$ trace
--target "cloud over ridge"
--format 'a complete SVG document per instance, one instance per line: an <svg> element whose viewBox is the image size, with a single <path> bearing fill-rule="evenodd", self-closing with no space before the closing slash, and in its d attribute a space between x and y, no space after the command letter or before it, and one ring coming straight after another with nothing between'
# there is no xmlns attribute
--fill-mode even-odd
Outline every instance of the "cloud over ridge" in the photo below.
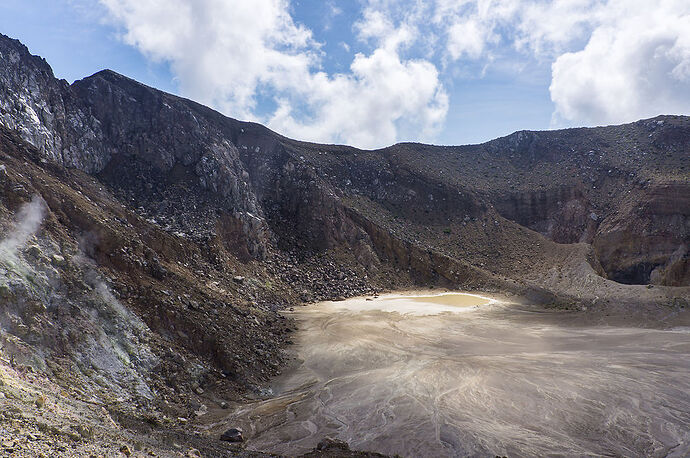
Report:
<svg viewBox="0 0 690 458"><path fill-rule="evenodd" d="M690 1L678 0L494 0L360 0L358 17L351 19L351 39L362 45L350 56L350 43L340 42L349 57L344 68L334 72L325 65L326 52L309 28L295 20L290 0L99 0L107 9L111 20L122 29L122 39L153 60L168 62L183 95L217 108L230 116L262 122L286 135L312 141L346 143L370 149L403 140L432 141L443 128L449 111L463 104L448 91L457 75L475 72L480 79L487 68L507 68L518 73L526 64L550 69L551 81L547 90L553 104L552 127L626 122L659 114L686 114L690 105ZM330 18L344 16L342 2L330 1Z"/></svg>
<svg viewBox="0 0 690 458"><path fill-rule="evenodd" d="M271 127L285 134L316 141L344 142L367 148L383 146L398 140L402 126L417 124L419 139L430 138L441 127L447 111L447 97L434 64L423 59L406 60L399 54L400 44L384 39L368 54L356 54L347 73L327 73L321 67L320 45L314 39L311 31L292 20L288 0L148 0L101 0L117 23L124 28L123 40L153 59L169 62L184 95L217 108L234 117L265 122ZM256 116L257 96L268 93L277 107L269 117L261 119Z"/></svg>

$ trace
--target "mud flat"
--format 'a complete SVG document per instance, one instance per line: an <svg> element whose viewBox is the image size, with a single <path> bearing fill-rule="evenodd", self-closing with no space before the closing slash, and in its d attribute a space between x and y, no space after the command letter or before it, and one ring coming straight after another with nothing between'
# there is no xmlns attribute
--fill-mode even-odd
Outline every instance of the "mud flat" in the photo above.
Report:
<svg viewBox="0 0 690 458"><path fill-rule="evenodd" d="M644 329L638 327L573 325L570 314L528 310L486 297L462 294L387 295L375 298L319 303L294 312L300 323L296 348L299 364L275 382L272 398L243 406L211 427L215 429L239 425L244 429L250 449L295 455L311 450L325 436L346 440L352 448L406 456L542 456L551 454L570 456L688 456L690 452L690 328Z"/></svg>

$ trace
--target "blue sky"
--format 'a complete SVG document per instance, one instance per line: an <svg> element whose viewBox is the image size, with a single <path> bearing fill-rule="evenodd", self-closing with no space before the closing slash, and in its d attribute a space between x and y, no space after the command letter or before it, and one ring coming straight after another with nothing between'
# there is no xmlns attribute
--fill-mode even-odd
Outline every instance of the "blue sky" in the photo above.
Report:
<svg viewBox="0 0 690 458"><path fill-rule="evenodd" d="M154 87L200 101L236 118L259 121L284 134L298 139L352 144L362 147L378 147L399 141L421 141L444 144L477 143L518 130L621 123L659 114L688 114L690 105L690 2L683 0L661 0L657 6L638 0L252 0L5 0L0 5L0 32L22 41L32 52L46 58L57 76L72 82L107 67Z"/></svg>
<svg viewBox="0 0 690 458"><path fill-rule="evenodd" d="M18 39L27 46L32 53L45 58L52 67L56 77L65 79L71 83L107 68L112 69L142 82L169 92L177 92L174 77L165 63L151 63L136 49L123 43L118 37L117 29L106 22L108 10L97 2L74 2L62 0L3 0L0 4L0 33Z"/></svg>

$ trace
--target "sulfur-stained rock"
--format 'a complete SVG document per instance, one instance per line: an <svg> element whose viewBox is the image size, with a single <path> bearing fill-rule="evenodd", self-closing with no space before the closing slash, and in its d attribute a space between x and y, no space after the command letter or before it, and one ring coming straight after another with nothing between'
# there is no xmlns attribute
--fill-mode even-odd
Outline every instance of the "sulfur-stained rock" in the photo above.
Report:
<svg viewBox="0 0 690 458"><path fill-rule="evenodd" d="M40 258L42 254L42 250L39 246L34 244L35 245L30 245L26 250L27 255L28 255L36 259Z"/></svg>
<svg viewBox="0 0 690 458"><path fill-rule="evenodd" d="M0 284L0 298L8 300L13 296L12 291L9 285L5 284Z"/></svg>
<svg viewBox="0 0 690 458"><path fill-rule="evenodd" d="M51 263L53 266L60 267L64 267L67 265L66 260L62 255L57 254L53 254L51 257Z"/></svg>

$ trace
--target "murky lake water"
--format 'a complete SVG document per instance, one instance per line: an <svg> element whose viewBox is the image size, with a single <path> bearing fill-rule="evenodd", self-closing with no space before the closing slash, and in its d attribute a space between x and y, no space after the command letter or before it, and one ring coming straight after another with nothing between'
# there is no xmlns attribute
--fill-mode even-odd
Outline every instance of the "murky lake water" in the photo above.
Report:
<svg viewBox="0 0 690 458"><path fill-rule="evenodd" d="M296 345L301 364L276 382L273 399L250 404L233 413L223 424L243 427L250 449L294 455L309 451L325 436L346 440L352 448L406 456L671 456L690 456L690 328L658 330L629 327L586 327L569 325L568 314L530 312L475 296L453 294L442 296L411 297L389 296L369 301L358 299L303 307L294 314L301 322Z"/></svg>

